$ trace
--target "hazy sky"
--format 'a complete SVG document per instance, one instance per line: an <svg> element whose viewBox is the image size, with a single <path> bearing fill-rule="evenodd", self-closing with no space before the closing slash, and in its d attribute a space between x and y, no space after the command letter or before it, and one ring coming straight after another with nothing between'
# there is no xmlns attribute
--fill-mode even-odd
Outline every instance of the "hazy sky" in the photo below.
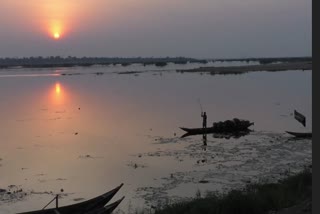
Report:
<svg viewBox="0 0 320 214"><path fill-rule="evenodd" d="M289 56L312 56L312 0L306 0L1 0L0 9L0 57L49 56L117 56L121 57L140 56L183 56L204 58L266 57ZM55 34L61 38L54 39Z"/></svg>

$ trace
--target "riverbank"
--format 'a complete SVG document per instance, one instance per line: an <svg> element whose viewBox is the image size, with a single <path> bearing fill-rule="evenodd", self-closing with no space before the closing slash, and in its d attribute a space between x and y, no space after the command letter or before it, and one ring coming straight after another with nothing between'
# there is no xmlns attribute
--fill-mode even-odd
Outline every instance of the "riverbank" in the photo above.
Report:
<svg viewBox="0 0 320 214"><path fill-rule="evenodd" d="M150 65L154 65L158 67L163 67L170 63L178 64L197 63L208 63L208 60L190 58L182 57L174 57L156 58L150 57L146 58L138 57L130 58L108 57L84 57L80 58L76 57L64 57L56 56L54 57L41 57L19 58L0 58L0 69L19 68L49 68L66 67L88 67L98 65L103 66L116 65L120 65L125 67L134 64L141 64L145 66Z"/></svg>
<svg viewBox="0 0 320 214"><path fill-rule="evenodd" d="M163 208L155 210L155 214L177 214L182 213L186 214L201 213L210 213L212 214L217 213L221 214L250 213L272 213L277 214L294 213L298 214L307 213L312 213L312 171L311 166L303 171L295 175L293 175L281 180L277 183L253 184L249 184L244 188L240 190L233 190L225 194L209 193L203 199L200 193L191 201L167 205Z"/></svg>
<svg viewBox="0 0 320 214"><path fill-rule="evenodd" d="M80 57L82 58L68 56L70 57L50 56L52 57L41 57L19 58L0 58L0 69L21 68L58 68L66 67L64 68L73 67L88 67L98 65L103 66L116 65L120 65L125 67L134 64L141 64L144 66L150 65L154 65L158 67L164 67L171 63L184 65L190 63L196 63L207 64L210 62L243 62L247 63L252 62L257 62L261 65L274 65L274 63L295 63L312 62L312 57L294 57L260 58L249 58L227 59L198 59L186 57L157 57L159 58L149 57L145 58L139 57L128 58L110 57ZM202 70L202 67L198 68Z"/></svg>
<svg viewBox="0 0 320 214"><path fill-rule="evenodd" d="M301 62L283 62L271 64L248 65L243 66L239 66L217 67L201 67L193 69L191 69L177 70L177 72L183 73L188 72L192 72L209 73L213 75L218 74L238 74L250 72L261 71L272 71L270 72L276 71L297 70L312 70L312 61L303 61Z"/></svg>

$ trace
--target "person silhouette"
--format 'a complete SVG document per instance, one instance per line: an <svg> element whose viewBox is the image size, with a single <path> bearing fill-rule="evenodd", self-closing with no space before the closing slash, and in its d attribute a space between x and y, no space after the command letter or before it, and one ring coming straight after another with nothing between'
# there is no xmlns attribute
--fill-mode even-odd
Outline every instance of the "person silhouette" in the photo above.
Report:
<svg viewBox="0 0 320 214"><path fill-rule="evenodd" d="M207 126L207 117L206 112L202 112L204 113L201 113L201 117L203 118L203 128L206 128Z"/></svg>

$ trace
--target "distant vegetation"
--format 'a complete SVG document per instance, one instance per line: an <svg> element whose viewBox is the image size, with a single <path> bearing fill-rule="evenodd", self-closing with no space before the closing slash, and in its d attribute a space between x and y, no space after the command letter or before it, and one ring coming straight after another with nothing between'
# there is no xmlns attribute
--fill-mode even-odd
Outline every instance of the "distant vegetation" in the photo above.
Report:
<svg viewBox="0 0 320 214"><path fill-rule="evenodd" d="M213 61L219 61L223 62L232 61L244 61L248 62L253 61L259 61L261 65L262 64L266 64L280 62L299 62L312 61L312 57L275 57L273 58L243 58L225 59L216 59Z"/></svg>
<svg viewBox="0 0 320 214"><path fill-rule="evenodd" d="M65 58L58 56L52 56L50 57L40 57L18 58L4 58L0 59L0 68L23 67L28 68L28 67L32 68L63 67L83 66L104 65L114 65L119 64L123 66L127 66L134 63L139 63L144 65L144 66L148 65L165 66L169 63L181 64L192 63L206 63L209 61L205 60L197 59L181 57L176 57L154 58L144 58L140 57L132 58L121 58L115 57L111 58L99 57L85 57L79 58L70 56Z"/></svg>
<svg viewBox="0 0 320 214"><path fill-rule="evenodd" d="M304 171L298 174L290 176L285 179L281 180L277 183L261 184L250 184L241 190L233 190L226 194L209 193L206 197L202 198L200 192L197 193L195 199L191 200L191 201L167 205L162 208L156 210L154 214L210 214L255 214L268 213L271 211L276 211L299 204L307 204L307 209L311 208L312 196L312 170L306 168ZM148 211L137 212L138 214L147 213ZM307 213L311 213L310 209Z"/></svg>
<svg viewBox="0 0 320 214"><path fill-rule="evenodd" d="M262 64L265 64L279 62L289 62L312 61L312 57L304 57L270 58L255 58L221 59L200 59L181 57L165 57L161 58L147 57L146 58L140 57L127 58L111 57L108 58L104 57L71 57L73 56L66 57L54 56L46 57L40 57L16 58L0 58L0 68L22 67L29 68L37 68L60 67L87 66L100 65L114 65L119 64L123 66L127 66L136 63L143 64L144 66L149 65L153 65L161 67L165 66L169 63L179 64L196 63L200 63L205 64L211 61L211 62L222 61L220 62L229 61L244 61L248 62L253 61L258 61Z"/></svg>

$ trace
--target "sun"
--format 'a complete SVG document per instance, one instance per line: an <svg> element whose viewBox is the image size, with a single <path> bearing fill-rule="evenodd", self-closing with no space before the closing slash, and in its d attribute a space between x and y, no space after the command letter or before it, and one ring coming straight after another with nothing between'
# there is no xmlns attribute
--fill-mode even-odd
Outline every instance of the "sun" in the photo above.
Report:
<svg viewBox="0 0 320 214"><path fill-rule="evenodd" d="M60 33L56 32L57 33L54 33L53 37L55 37L53 38L57 40L60 39L61 36Z"/></svg>

